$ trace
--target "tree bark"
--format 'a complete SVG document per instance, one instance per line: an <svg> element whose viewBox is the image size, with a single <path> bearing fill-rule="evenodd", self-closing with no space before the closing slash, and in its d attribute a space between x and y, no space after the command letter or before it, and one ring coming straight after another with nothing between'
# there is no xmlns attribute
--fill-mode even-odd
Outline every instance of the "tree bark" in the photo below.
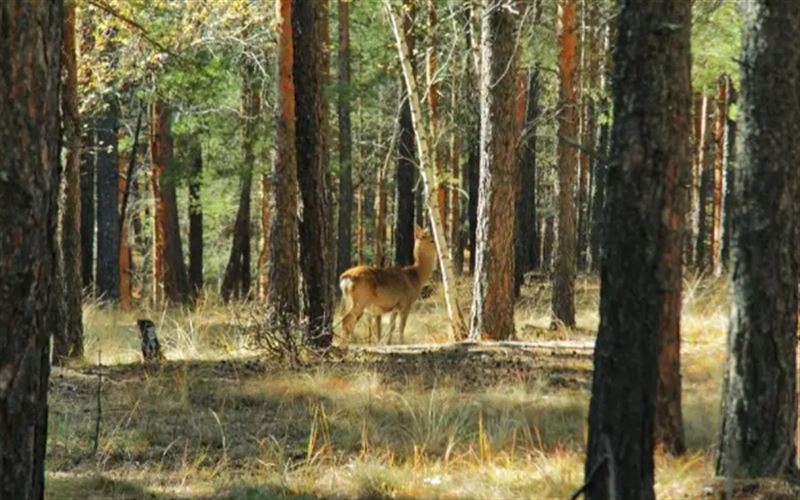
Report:
<svg viewBox="0 0 800 500"><path fill-rule="evenodd" d="M711 99L704 95L702 113L701 141L702 146L698 157L699 167L699 190L697 194L698 202L698 216L697 239L695 245L695 264L696 270L702 273L711 270L711 238L713 207L712 209L714 182L714 156L715 152L714 137L711 131L714 123L714 113Z"/></svg>
<svg viewBox="0 0 800 500"><path fill-rule="evenodd" d="M724 165L725 149L725 130L727 121L728 95L728 77L724 74L718 83L715 138L716 150L713 175L712 221L710 250L711 256L711 269L715 276L720 276L722 271L722 238L725 173Z"/></svg>
<svg viewBox="0 0 800 500"><path fill-rule="evenodd" d="M725 129L724 140L724 153L723 166L725 174L724 191L723 224L722 247L722 259L723 265L730 270L730 246L733 223L733 207L736 201L733 195L733 187L735 183L736 163L736 146L737 124L728 112ZM729 106L736 103L738 99L737 94L732 81L728 80L729 86L728 96Z"/></svg>
<svg viewBox="0 0 800 500"><path fill-rule="evenodd" d="M469 148L467 162L468 207L469 237L469 271L470 275L474 275L475 271L477 240L478 207L480 171L480 131L476 130L469 134Z"/></svg>
<svg viewBox="0 0 800 500"><path fill-rule="evenodd" d="M692 171L689 196L689 207L687 217L687 236L685 240L685 258L687 265L696 268L697 264L697 244L700 221L700 193L702 181L701 176L701 152L704 144L702 135L704 122L704 97L698 93L693 96L693 112L692 129L693 133L692 152Z"/></svg>
<svg viewBox="0 0 800 500"><path fill-rule="evenodd" d="M359 180L356 190L356 250L357 260L359 264L363 264L366 262L364 253L365 247L366 232L365 227L366 212L365 207L365 189L363 177L363 171L362 173L362 179Z"/></svg>
<svg viewBox="0 0 800 500"><path fill-rule="evenodd" d="M716 474L735 478L797 476L796 445L797 423L796 364L798 296L798 165L800 161L800 86L800 49L795 42L800 36L800 10L792 3L754 0L746 4L741 72L740 137L740 156L734 188L734 198L744 201L733 206L732 259L731 287L733 303L728 337L719 440L720 444Z"/></svg>
<svg viewBox="0 0 800 500"><path fill-rule="evenodd" d="M94 295L94 275L95 213L96 206L95 195L96 136L95 131L95 117L85 117L82 121L81 139L80 174L81 218L80 224L81 230L81 256L82 288L90 295Z"/></svg>
<svg viewBox="0 0 800 500"><path fill-rule="evenodd" d="M267 300L269 307L269 323L286 332L297 325L300 313L299 290L298 227L297 217L299 192L295 136L295 90L293 72L294 53L292 27L292 0L276 0L278 44L277 48L278 62L277 70L278 96L278 109L275 141L276 153L272 185L274 216L270 230L270 258L268 262L268 285Z"/></svg>
<svg viewBox="0 0 800 500"><path fill-rule="evenodd" d="M64 172L64 193L61 217L61 246L63 254L66 316L63 328L57 330L58 334L54 337L54 363L67 358L81 358L83 353L82 294L81 217L80 165L81 129L78 105L77 76L77 61L75 31L75 3L70 3L65 6L64 36L62 50L63 72L62 106L64 143L67 150Z"/></svg>
<svg viewBox="0 0 800 500"><path fill-rule="evenodd" d="M97 122L96 136L97 144L96 175L97 258L95 275L96 279L96 293L102 301L114 303L119 300L119 250L120 232L118 208L118 144L117 137L118 121L116 105L111 104L106 112Z"/></svg>
<svg viewBox="0 0 800 500"><path fill-rule="evenodd" d="M434 196L434 188L438 181L434 159L431 147L431 141L424 124L420 97L412 63L412 54L389 0L384 0L383 5L388 15L397 46L404 79L410 103L417 148L420 154L420 175L431 232L436 246L450 328L451 339L460 340L466 338L462 314L456 295L455 280L447 244L444 221L439 217L438 197Z"/></svg>
<svg viewBox="0 0 800 500"><path fill-rule="evenodd" d="M537 180L536 143L537 123L539 111L539 68L534 68L530 73L527 85L527 105L524 126L521 137L519 161L520 192L516 205L517 219L515 235L515 296L519 297L524 278L524 273L532 270L537 266L539 241L538 233L537 202Z"/></svg>
<svg viewBox="0 0 800 500"><path fill-rule="evenodd" d="M338 59L338 77L339 81L338 96L339 152L339 176L337 270L337 274L341 274L352 265L352 221L353 199L352 166L352 139L350 95L351 73L350 27L349 14L351 0L338 0L338 34L339 38Z"/></svg>
<svg viewBox="0 0 800 500"><path fill-rule="evenodd" d="M679 318L681 259L686 170L690 162L689 136L691 108L690 73L691 4L683 0L667 0L659 3L635 4L620 0L618 6L618 41L614 55L614 118L611 157L607 181L606 220L624 221L605 233L605 250L601 259L601 284L600 325L595 351L586 466L587 498L654 498L653 484L656 395L664 387L659 385L659 352L665 336L675 340Z"/></svg>
<svg viewBox="0 0 800 500"><path fill-rule="evenodd" d="M605 224L603 217L605 203L607 166L606 162L609 146L609 134L611 117L610 100L607 96L611 96L611 58L612 50L611 43L613 27L610 21L603 34L603 45L604 49L603 62L603 68L600 74L600 86L604 91L604 97L599 100L597 112L599 117L604 115L605 119L600 123L596 131L597 137L595 141L597 151L603 156L593 158L591 167L594 180L594 191L592 197L592 207L590 245L591 271L599 270L602 241Z"/></svg>
<svg viewBox="0 0 800 500"><path fill-rule="evenodd" d="M582 79L580 96L581 106L580 142L589 149L580 151L579 160L580 170L578 196L578 245L577 250L578 266L581 270L588 271L591 267L591 249L590 238L592 223L592 207L593 185L596 181L595 172L592 168L592 158L587 150L595 150L597 119L596 112L595 93L600 87L598 43L596 33L597 29L598 9L597 2L588 2L584 1L582 6L581 33L583 41L581 45L581 60L579 73Z"/></svg>
<svg viewBox="0 0 800 500"><path fill-rule="evenodd" d="M269 175L263 174L261 177L261 217L260 221L261 225L261 248L259 256L258 267L260 298L267 299L268 279L267 269L270 258L270 235L272 223L272 212L270 204L270 199L272 195L271 180Z"/></svg>
<svg viewBox="0 0 800 500"><path fill-rule="evenodd" d="M326 139L327 101L324 94L328 71L325 53L328 43L326 26L329 21L328 0L295 0L292 18L294 42L294 75L295 87L297 168L303 205L300 229L301 266L305 291L305 309L308 315L307 338L318 347L328 347L332 342L332 324L336 278L335 272L332 205L329 195L325 147Z"/></svg>
<svg viewBox="0 0 800 500"><path fill-rule="evenodd" d="M47 397L49 375L50 333L61 327L56 321L55 307L59 301L63 284L56 281L60 140L59 92L62 60L63 0L31 2L14 0L0 3L0 59L4 68L0 73L0 210L0 343L0 498L34 500L44 497L44 466L48 416Z"/></svg>
<svg viewBox="0 0 800 500"><path fill-rule="evenodd" d="M187 303L191 295L186 267L184 261L179 228L175 179L173 171L173 142L171 130L171 112L169 106L158 99L151 107L150 146L152 170L152 188L155 201L154 214L154 242L153 262L154 272L153 289L156 305L165 301L174 304Z"/></svg>
<svg viewBox="0 0 800 500"><path fill-rule="evenodd" d="M435 164L438 180L436 187L437 204L440 218L447 225L447 208L448 203L445 179L445 160L441 150L439 138L440 124L440 105L439 84L437 80L438 60L437 47L439 42L438 29L438 20L435 0L427 0L428 22L428 44L426 54L426 79L428 89L427 93L429 109L429 121L430 135L433 145L432 152L434 156L433 160Z"/></svg>
<svg viewBox="0 0 800 500"><path fill-rule="evenodd" d="M121 310L130 310L132 303L132 265L131 250L128 239L129 235L129 226L127 218L127 211L120 210L120 233L118 263L119 267L119 305ZM128 168L128 155L124 154L119 154L117 159L118 183L118 203L121 208L124 201L126 203L125 194L128 187L127 180Z"/></svg>
<svg viewBox="0 0 800 500"><path fill-rule="evenodd" d="M414 132L409 99L405 86L401 85L401 109L399 117L399 127L397 143L397 164L395 176L395 225L394 229L395 265L409 265L413 263L415 208L414 186L415 180L415 159ZM415 15L415 4L413 0L403 0L403 33L410 55L414 53L415 40L413 33L413 26Z"/></svg>
<svg viewBox="0 0 800 500"><path fill-rule="evenodd" d="M517 171L516 154L517 123L507 118L515 116L516 84L516 32L518 16L503 7L503 0L484 0L481 30L481 70L480 96L481 108L480 164L476 261L470 334L471 339L504 340L514 337L513 297L514 293L514 230Z"/></svg>
<svg viewBox="0 0 800 500"><path fill-rule="evenodd" d="M382 267L386 267L385 256L386 222L387 209L386 186L385 178L386 166L380 167L377 174L376 189L376 209L375 226L374 249L374 265Z"/></svg>
<svg viewBox="0 0 800 500"><path fill-rule="evenodd" d="M254 144L255 140L256 124L261 111L259 87L255 81L252 68L246 68L244 72L241 95L244 120L242 128L243 170L240 180L240 188L237 213L234 228L233 239L226 269L221 286L221 293L223 300L227 302L234 298L245 299L249 297L251 285L251 254L250 213L253 172L255 165Z"/></svg>
<svg viewBox="0 0 800 500"><path fill-rule="evenodd" d="M461 275L463 271L464 250L462 234L461 213L461 190L463 189L460 172L462 167L460 162L461 152L461 142L457 132L453 132L450 143L450 170L451 180L449 192L450 196L450 249L452 257L454 271L457 276ZM455 94L452 101L455 105Z"/></svg>
<svg viewBox="0 0 800 500"><path fill-rule="evenodd" d="M578 161L577 150L564 139L574 140L577 136L576 52L577 43L576 0L559 0L559 94L558 131L559 137L557 150L558 164L558 230L552 301L553 323L563 325L570 328L575 326L574 284L576 271L576 222L575 189Z"/></svg>
<svg viewBox="0 0 800 500"><path fill-rule="evenodd" d="M202 171L203 167L202 148L198 139L192 137L190 148L191 174L189 188L189 280L192 296L196 298L202 290L204 285L203 274L203 237L204 229L203 225L202 188Z"/></svg>
<svg viewBox="0 0 800 500"><path fill-rule="evenodd" d="M545 218L542 243L542 261L541 266L544 271L551 273L553 268L553 254L555 249L556 229L555 216L551 215Z"/></svg>

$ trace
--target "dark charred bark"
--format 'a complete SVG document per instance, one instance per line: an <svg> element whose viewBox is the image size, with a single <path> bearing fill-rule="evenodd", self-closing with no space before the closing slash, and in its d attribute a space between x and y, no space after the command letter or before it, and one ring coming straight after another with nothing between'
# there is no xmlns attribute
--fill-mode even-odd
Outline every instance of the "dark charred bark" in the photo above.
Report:
<svg viewBox="0 0 800 500"><path fill-rule="evenodd" d="M95 117L85 117L82 121L81 134L80 177L81 205L81 249L82 287L93 296L94 276L95 213L96 206L95 197L95 168L96 160Z"/></svg>
<svg viewBox="0 0 800 500"><path fill-rule="evenodd" d="M338 77L339 81L338 96L339 152L339 172L337 274L341 274L352 265L352 243L353 192L352 171L352 138L350 92L351 71L350 56L350 27L349 16L350 0L338 0L338 34L339 38L338 59Z"/></svg>
<svg viewBox="0 0 800 500"><path fill-rule="evenodd" d="M326 347L332 343L332 327L335 271L332 205L328 183L326 155L325 150L328 107L324 92L328 73L327 60L324 55L327 44L327 25L329 21L328 0L296 0L293 5L294 67L296 123L297 168L303 205L300 230L301 269L303 273L305 308L308 318L307 337L315 346Z"/></svg>
<svg viewBox="0 0 800 500"><path fill-rule="evenodd" d="M481 23L481 86L480 178L479 182L475 271L470 338L500 340L514 337L513 299L514 293L514 240L517 175L516 143L518 128L514 120L508 118L515 116L516 94L516 27L519 21L516 14L503 7L503 0L486 0Z"/></svg>
<svg viewBox="0 0 800 500"><path fill-rule="evenodd" d="M478 213L480 157L479 130L475 130L470 136L467 164L468 192L468 211L469 233L469 273L473 276L475 271L477 240L477 227Z"/></svg>
<svg viewBox="0 0 800 500"><path fill-rule="evenodd" d="M395 175L395 222L394 231L395 265L408 265L413 263L414 230L415 218L415 139L410 104L408 100L405 85L401 85L401 100L402 104L399 119L399 125L397 141L397 165ZM412 0L403 0L403 24L406 41L410 54L414 53L413 23L415 12Z"/></svg>
<svg viewBox="0 0 800 500"><path fill-rule="evenodd" d="M60 327L58 306L63 284L56 280L58 247L57 235L60 147L59 95L63 22L63 0L31 2L14 0L0 3L0 152L0 277L0 429L0 499L38 500L44 497L44 466L47 431L50 333Z"/></svg>
<svg viewBox="0 0 800 500"><path fill-rule="evenodd" d="M680 284L686 169L690 162L689 132L691 125L690 57L691 3L681 0L635 4L622 0L618 1L618 41L614 55L614 101L615 117L607 182L606 220L621 222L605 233L605 250L601 258L601 284L600 325L595 351L586 466L587 498L654 498L653 482L656 396L659 384L659 351L663 336L678 334Z"/></svg>
<svg viewBox="0 0 800 500"><path fill-rule="evenodd" d="M203 162L201 145L197 139L193 139L191 150L191 177L189 185L189 280L192 293L195 297L201 292L204 285L203 274L203 232L202 183L202 176Z"/></svg>
<svg viewBox="0 0 800 500"><path fill-rule="evenodd" d="M117 302L119 298L119 261L120 227L118 209L118 166L117 162L118 152L117 136L118 122L116 105L110 105L107 111L96 123L97 156L96 163L96 181L97 253L95 277L96 281L96 293L101 300L109 302Z"/></svg>
<svg viewBox="0 0 800 500"><path fill-rule="evenodd" d="M796 367L798 297L798 165L800 161L800 85L800 49L796 42L800 37L800 11L794 3L755 0L746 4L743 49L741 64L740 143L734 199L744 201L733 206L731 286L733 305L728 337L719 440L720 444L716 474L736 478L797 476L796 453L797 418Z"/></svg>
<svg viewBox="0 0 800 500"><path fill-rule="evenodd" d="M537 189L536 140L536 130L539 111L539 71L537 67L531 71L529 76L527 106L524 132L520 149L519 168L520 183L521 187L516 206L517 217L515 235L515 296L519 297L524 280L524 273L534 269L539 258L538 253L539 243L536 193Z"/></svg>

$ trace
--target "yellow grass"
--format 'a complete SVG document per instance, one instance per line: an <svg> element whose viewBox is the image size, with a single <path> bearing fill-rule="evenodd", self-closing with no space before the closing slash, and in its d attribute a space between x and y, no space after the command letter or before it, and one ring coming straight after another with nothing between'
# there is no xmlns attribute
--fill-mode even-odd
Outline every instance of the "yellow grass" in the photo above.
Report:
<svg viewBox="0 0 800 500"><path fill-rule="evenodd" d="M363 362L358 359L291 369L254 355L235 318L243 317L243 306L225 306L209 302L192 311L119 311L86 305L87 357L82 363L53 372L48 460L48 498L390 498L565 498L582 484L590 358L578 356L554 367L570 376L557 378L552 364L529 363L525 372L514 366L497 366L480 360L459 370L437 365ZM657 454L657 494L662 498L698 497L712 475L727 308L724 282L690 283L684 309L683 338L684 410L689 453L680 459ZM520 338L591 340L597 321L598 289L596 281L588 279L578 282L578 331L549 331L549 287L543 283L527 288L516 317ZM419 304L409 319L406 342L446 342L448 320L438 291ZM156 321L169 363L157 374L141 368L135 319L146 316ZM95 425L98 358L104 366L103 414L98 455L91 455ZM361 320L355 341L367 339L366 322ZM462 307L468 311L468 285L461 284Z"/></svg>

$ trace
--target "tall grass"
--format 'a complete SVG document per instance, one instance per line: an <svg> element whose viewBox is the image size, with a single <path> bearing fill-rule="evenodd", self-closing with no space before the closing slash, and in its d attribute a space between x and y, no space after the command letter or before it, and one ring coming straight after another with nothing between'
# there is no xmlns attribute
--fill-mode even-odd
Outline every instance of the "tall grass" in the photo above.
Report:
<svg viewBox="0 0 800 500"><path fill-rule="evenodd" d="M464 366L486 376L486 383L469 383L462 373L422 364L393 373L387 364L333 363L293 370L268 359L254 360L245 332L230 319L242 314L243 305L225 306L210 300L194 310L142 310L123 312L88 303L85 308L87 351L85 362L53 372L48 463L48 498L149 498L156 497L269 498L355 497L456 498L566 497L582 483L590 359L579 358L581 383L564 386L536 358L529 362L536 377L515 377L513 364L496 369L484 363ZM723 281L689 281L684 305L683 334L684 413L690 452L681 459L657 454L657 495L667 498L698 496L711 475L728 302ZM542 283L528 287L516 315L520 338L559 338L564 335L589 340L597 318L597 283L587 279L578 289L579 321L584 329L576 332L549 332L549 287ZM438 342L447 340L446 316L437 293L419 303L409 319L408 342ZM154 374L141 369L136 318L153 318L170 363ZM102 431L98 456L92 456L98 354L105 368ZM468 305L468 290L463 289L462 306ZM366 339L365 320L357 333Z"/></svg>

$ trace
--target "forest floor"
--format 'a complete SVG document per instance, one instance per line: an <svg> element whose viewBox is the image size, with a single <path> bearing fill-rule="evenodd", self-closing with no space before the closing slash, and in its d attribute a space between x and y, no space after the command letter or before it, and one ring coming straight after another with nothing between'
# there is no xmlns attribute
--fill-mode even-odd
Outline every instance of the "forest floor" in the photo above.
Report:
<svg viewBox="0 0 800 500"><path fill-rule="evenodd" d="M516 317L519 340L532 342L525 347L371 348L355 347L338 349L332 359L292 368L254 353L233 319L241 314L209 301L193 311L121 311L86 306L86 361L52 371L47 469L47 497L52 499L229 498L566 498L581 485L591 373L591 348L597 323L598 289L596 281L586 279L577 286L578 329L549 331L549 285L539 281L525 289ZM679 458L657 453L656 491L659 498L694 498L702 496L712 477L728 302L724 282L686 281L683 333L684 416L689 453ZM446 312L439 292L420 302L410 318L405 342L421 344L447 342ZM146 315L156 322L168 362L154 373L141 365L135 319ZM366 321L361 321L353 345L366 339ZM102 375L99 428L97 433L98 386ZM462 305L468 311L468 291L465 287Z"/></svg>

